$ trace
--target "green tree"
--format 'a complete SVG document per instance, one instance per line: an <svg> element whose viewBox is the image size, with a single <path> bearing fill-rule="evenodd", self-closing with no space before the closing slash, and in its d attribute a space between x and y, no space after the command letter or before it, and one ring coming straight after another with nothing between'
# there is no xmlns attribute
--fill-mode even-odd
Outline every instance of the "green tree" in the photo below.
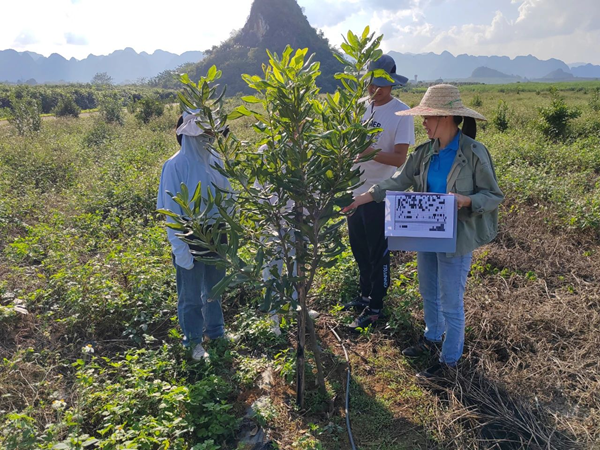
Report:
<svg viewBox="0 0 600 450"><path fill-rule="evenodd" d="M30 97L25 97L17 98L13 97L11 100L12 107L8 117L9 122L14 125L19 135L24 135L39 131L41 128L41 106L39 102Z"/></svg>
<svg viewBox="0 0 600 450"><path fill-rule="evenodd" d="M491 121L495 128L501 132L505 131L509 128L508 107L507 103L503 100L499 100L498 105L492 117Z"/></svg>
<svg viewBox="0 0 600 450"><path fill-rule="evenodd" d="M67 95L62 95L53 111L57 117L63 117L70 116L78 119L81 109L77 104L71 95L65 94Z"/></svg>
<svg viewBox="0 0 600 450"><path fill-rule="evenodd" d="M481 107L483 103L483 102L480 95L477 93L476 93L471 101L471 106L476 107Z"/></svg>
<svg viewBox="0 0 600 450"><path fill-rule="evenodd" d="M264 289L263 308L268 309L287 305L298 314L297 377L297 401L302 407L304 400L305 338L307 331L317 371L317 379L322 393L326 393L319 348L313 322L307 313L315 275L320 268L333 267L344 248L341 227L345 220L339 210L351 202L353 189L360 183L359 172L353 169L355 157L371 145L372 137L380 129L369 129L362 122L368 85L372 76L387 76L384 71L366 72L367 64L383 55L379 47L382 36L375 38L366 27L361 37L349 32L342 48L353 62L338 58L346 69L335 76L344 85L333 95L321 96L316 83L320 73L320 64L306 57L308 49L294 51L288 46L281 56L268 52L269 62L264 66L262 76L243 75L244 81L256 94L242 98L246 105L237 108L228 116L221 107L224 90L218 96L215 81L222 75L213 65L196 85L186 74L182 78L185 88L179 98L187 111L199 110L200 125L215 134L214 151L220 155L224 165L218 169L236 186L237 193L220 192L202 199L199 185L191 195L184 184L174 199L183 209L184 217L162 210L178 222L168 225L179 231L185 241L192 235L220 257L208 258L205 253L196 255L197 259L227 268L228 274L215 288L213 295L219 295L229 286L247 282ZM233 135L224 136L218 132L230 120L245 116L255 118L254 130L258 135L258 145L268 148L261 153L241 142ZM228 244L222 243L220 237L224 229L228 232ZM266 267L273 277L265 281L261 275ZM215 205L221 214L215 218L208 215Z"/></svg>
<svg viewBox="0 0 600 450"><path fill-rule="evenodd" d="M100 72L95 74L91 81L91 84L98 85L109 85L113 84L113 78L106 72Z"/></svg>
<svg viewBox="0 0 600 450"><path fill-rule="evenodd" d="M164 111L164 106L158 98L152 97L145 97L135 103L134 110L135 108L135 117L140 121L144 123L148 123L154 117L159 117L163 115Z"/></svg>
<svg viewBox="0 0 600 450"><path fill-rule="evenodd" d="M558 139L565 136L570 122L581 115L581 111L576 108L569 108L562 97L558 94L558 90L554 87L550 88L551 102L550 106L538 108L540 119L539 127L543 134L552 139Z"/></svg>
<svg viewBox="0 0 600 450"><path fill-rule="evenodd" d="M122 109L123 108L122 103L121 97L115 92L111 93L107 93L102 96L99 102L99 110L102 117L105 122L110 123L115 123L123 126L124 121Z"/></svg>

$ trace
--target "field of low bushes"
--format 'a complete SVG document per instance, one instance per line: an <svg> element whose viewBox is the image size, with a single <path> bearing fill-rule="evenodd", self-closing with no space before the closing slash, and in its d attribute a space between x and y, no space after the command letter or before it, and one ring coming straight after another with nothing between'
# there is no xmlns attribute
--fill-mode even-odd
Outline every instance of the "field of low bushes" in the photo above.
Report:
<svg viewBox="0 0 600 450"><path fill-rule="evenodd" d="M394 254L391 287L386 304L387 323L352 336L343 328L351 319L338 306L356 294L358 275L350 250L342 253L336 266L320 274L311 307L318 312L317 331L325 359L328 399L318 394L309 357L306 409L295 407L295 318L281 311L281 335L274 334L269 316L258 308L260 293L240 288L227 292L223 302L227 325L235 340L208 342L211 363L192 363L179 342L174 274L162 219L154 210L161 164L178 150L173 128L180 110L172 106L145 119L123 110L121 121L110 121L105 114L41 121L39 129L20 132L14 123L0 123L0 449L245 449L252 438L282 449L349 449L344 408L347 363L334 329L348 351L352 373L350 388L350 420L357 449L592 449L600 444L600 82L570 85L462 87L463 101L489 118L480 125L478 139L490 149L505 200L500 209L500 234L494 242L476 251L466 293L467 331L465 358L454 380L418 384L414 374L431 364L426 360L407 361L400 351L423 332L414 253ZM234 133L252 140L250 120L233 121ZM417 105L422 91L396 92L408 105ZM416 117L417 142L426 138Z"/></svg>

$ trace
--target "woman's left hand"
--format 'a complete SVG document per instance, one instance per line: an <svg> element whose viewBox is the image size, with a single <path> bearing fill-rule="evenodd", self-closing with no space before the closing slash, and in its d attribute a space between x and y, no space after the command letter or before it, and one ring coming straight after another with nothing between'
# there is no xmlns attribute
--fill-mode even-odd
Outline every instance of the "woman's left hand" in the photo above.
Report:
<svg viewBox="0 0 600 450"><path fill-rule="evenodd" d="M450 193L450 194L455 196L458 209L470 207L471 205L471 198L457 193Z"/></svg>
<svg viewBox="0 0 600 450"><path fill-rule="evenodd" d="M370 191L362 194L355 198L351 204L341 209L342 214L348 214L352 215L357 208L362 205L373 201L374 200Z"/></svg>

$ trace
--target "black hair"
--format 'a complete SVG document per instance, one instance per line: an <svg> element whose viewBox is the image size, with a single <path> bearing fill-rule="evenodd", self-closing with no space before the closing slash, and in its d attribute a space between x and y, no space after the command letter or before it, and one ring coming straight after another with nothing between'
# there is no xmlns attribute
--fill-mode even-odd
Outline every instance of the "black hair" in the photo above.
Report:
<svg viewBox="0 0 600 450"><path fill-rule="evenodd" d="M183 123L183 115L180 115L177 122L176 127L176 131ZM182 144L182 135L176 134L177 141L180 147Z"/></svg>
<svg viewBox="0 0 600 450"><path fill-rule="evenodd" d="M463 122L462 130L463 134L464 134L474 139L476 138L477 129L476 120L471 117L453 116L454 122L458 127Z"/></svg>

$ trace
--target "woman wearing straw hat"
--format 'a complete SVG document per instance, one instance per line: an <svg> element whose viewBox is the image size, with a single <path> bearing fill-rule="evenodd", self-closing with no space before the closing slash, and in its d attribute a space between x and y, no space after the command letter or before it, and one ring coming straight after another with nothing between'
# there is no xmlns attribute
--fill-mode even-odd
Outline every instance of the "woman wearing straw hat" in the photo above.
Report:
<svg viewBox="0 0 600 450"><path fill-rule="evenodd" d="M498 207L504 197L498 185L490 155L485 146L475 140L476 132L476 120L487 120L480 114L462 105L458 87L443 84L429 87L418 107L395 113L399 115L423 116L423 125L430 140L416 148L407 161L391 178L375 185L367 192L357 197L344 211L348 211L372 201L380 202L385 198L386 190L403 191L411 188L416 192L451 193L455 195L458 207L457 240L456 252L452 254L429 252L417 252L419 287L424 302L425 330L424 337L416 344L403 350L404 356L413 357L434 352L441 347L438 363L417 375L426 378L441 375L446 367L455 367L463 352L465 323L463 298L473 250L491 241L497 235Z"/></svg>

